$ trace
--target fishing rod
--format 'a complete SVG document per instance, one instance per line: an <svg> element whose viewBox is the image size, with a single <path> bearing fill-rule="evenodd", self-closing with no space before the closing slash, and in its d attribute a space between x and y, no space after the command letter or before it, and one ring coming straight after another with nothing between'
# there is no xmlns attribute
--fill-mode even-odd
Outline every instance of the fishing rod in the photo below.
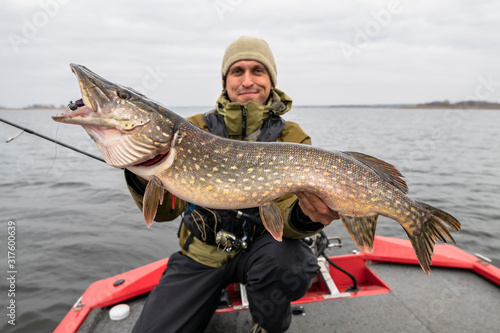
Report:
<svg viewBox="0 0 500 333"><path fill-rule="evenodd" d="M24 132L28 132L26 133L32 134L49 141L57 144L64 147L87 156L105 163L104 159L101 158L86 152L74 147L58 141L56 140L34 131L25 127L21 126L0 118L0 121L9 125L17 128L22 130L23 132L22 132L16 136L8 139L6 142L7 143L13 140L23 133Z"/></svg>

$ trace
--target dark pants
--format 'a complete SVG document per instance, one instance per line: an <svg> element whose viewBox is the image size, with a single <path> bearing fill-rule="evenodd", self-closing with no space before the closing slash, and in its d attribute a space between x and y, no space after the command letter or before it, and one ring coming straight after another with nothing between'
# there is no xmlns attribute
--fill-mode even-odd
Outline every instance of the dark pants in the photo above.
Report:
<svg viewBox="0 0 500 333"><path fill-rule="evenodd" d="M300 240L283 239L281 243L274 240L270 235L266 234L253 241L249 250L239 253L235 258L219 268L214 268L203 265L179 253L175 253L170 257L167 268L159 283L148 296L141 314L136 323L133 332L138 333L163 332L203 332L209 323L219 303L221 290L230 283L237 282L245 284L249 301L250 311L254 321L270 332L285 332L291 323L291 302L304 296L310 285L311 278L317 274L319 268L315 257L307 246Z"/></svg>

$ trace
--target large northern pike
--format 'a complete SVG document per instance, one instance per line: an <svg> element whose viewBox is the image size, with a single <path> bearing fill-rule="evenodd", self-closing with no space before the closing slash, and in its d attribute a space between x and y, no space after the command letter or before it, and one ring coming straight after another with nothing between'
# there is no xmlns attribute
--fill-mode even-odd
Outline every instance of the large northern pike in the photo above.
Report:
<svg viewBox="0 0 500 333"><path fill-rule="evenodd" d="M430 272L431 257L436 239L454 241L444 222L457 232L461 229L460 223L448 213L421 202L414 201L406 196L408 189L397 169L388 163L360 153L329 151L311 146L291 143L271 143L236 141L219 137L204 131L175 113L131 89L105 80L83 66L71 64L71 68L78 78L84 106L52 118L56 121L82 125L97 145L106 162L115 168L126 168L149 181L144 195L143 210L146 223L150 226L156 214L157 206L163 199L164 189L182 199L200 206L217 209L240 209L259 206L263 223L276 240L281 240L283 221L279 210L272 200L289 193L305 191L318 195L331 209L337 211L353 240L361 250L371 252L373 247L376 224L379 215L394 219L404 228L413 246L420 264L426 275Z"/></svg>

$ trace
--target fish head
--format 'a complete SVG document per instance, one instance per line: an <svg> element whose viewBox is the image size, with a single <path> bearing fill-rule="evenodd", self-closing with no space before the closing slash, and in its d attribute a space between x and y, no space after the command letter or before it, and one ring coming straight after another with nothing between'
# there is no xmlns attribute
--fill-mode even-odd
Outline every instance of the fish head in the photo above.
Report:
<svg viewBox="0 0 500 333"><path fill-rule="evenodd" d="M104 159L109 165L120 168L146 164L150 161L156 161L168 153L173 135L176 115L152 100L131 88L110 82L81 65L71 64L71 68L78 80L84 106L67 112L61 115L52 117L55 121L64 123L81 125L96 144Z"/></svg>

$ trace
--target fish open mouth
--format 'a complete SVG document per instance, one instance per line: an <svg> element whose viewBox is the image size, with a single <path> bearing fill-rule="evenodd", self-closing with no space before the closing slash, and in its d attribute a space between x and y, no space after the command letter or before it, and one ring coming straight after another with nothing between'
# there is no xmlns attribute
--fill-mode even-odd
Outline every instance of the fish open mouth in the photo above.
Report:
<svg viewBox="0 0 500 333"><path fill-rule="evenodd" d="M168 151L165 153L157 155L151 159L148 160L135 165L133 166L136 167L149 167L154 166L161 163L162 162L168 157L169 151Z"/></svg>
<svg viewBox="0 0 500 333"><path fill-rule="evenodd" d="M71 109L62 114L51 117L56 121L65 123L76 124L82 124L88 122L92 117L93 111L90 107L86 105L81 105L83 106L73 109Z"/></svg>

